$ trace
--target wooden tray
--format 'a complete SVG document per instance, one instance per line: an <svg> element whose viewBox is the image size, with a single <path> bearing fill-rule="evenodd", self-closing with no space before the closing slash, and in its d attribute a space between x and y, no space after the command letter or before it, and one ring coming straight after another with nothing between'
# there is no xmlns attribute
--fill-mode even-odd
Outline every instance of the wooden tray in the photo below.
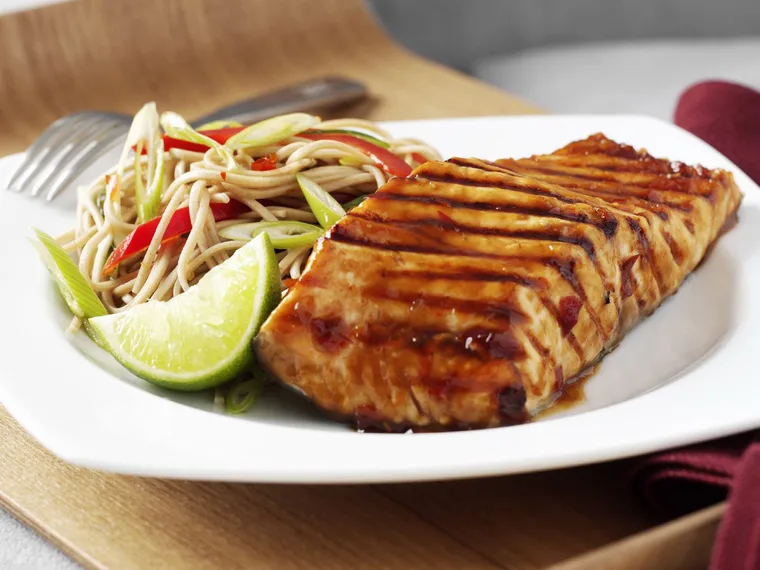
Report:
<svg viewBox="0 0 760 570"><path fill-rule="evenodd" d="M64 463L40 447L0 407L0 502L88 568L328 568L332 569L399 568L537 569L542 568L696 568L705 564L722 505L660 527L633 503L622 485L625 462L528 475L457 482L368 486L293 486L204 483L126 477L81 469ZM342 74L367 83L373 100L340 113L378 119L392 119L539 112L529 105L481 83L417 57L390 41L358 0L226 0L83 0L0 17L0 154L22 150L50 121L78 109L97 108L133 113L146 99L191 116L261 91L324 74Z"/></svg>

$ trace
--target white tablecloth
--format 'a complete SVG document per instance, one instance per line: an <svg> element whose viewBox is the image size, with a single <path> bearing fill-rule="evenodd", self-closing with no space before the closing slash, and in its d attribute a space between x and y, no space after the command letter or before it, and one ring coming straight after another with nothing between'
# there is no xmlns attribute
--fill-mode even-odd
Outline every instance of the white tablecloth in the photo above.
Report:
<svg viewBox="0 0 760 570"><path fill-rule="evenodd" d="M44 539L4 511L0 509L0 567L4 570L76 570L81 568Z"/></svg>

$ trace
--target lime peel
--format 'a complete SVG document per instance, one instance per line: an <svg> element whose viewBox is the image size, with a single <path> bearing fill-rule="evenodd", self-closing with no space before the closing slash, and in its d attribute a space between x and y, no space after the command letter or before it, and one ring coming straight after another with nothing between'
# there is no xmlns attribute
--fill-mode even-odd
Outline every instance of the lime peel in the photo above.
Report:
<svg viewBox="0 0 760 570"><path fill-rule="evenodd" d="M140 378L166 388L184 391L196 391L218 386L238 376L253 365L252 341L266 318L280 300L280 273L272 244L266 232L261 234L238 250L224 263L211 269L197 284L182 294L166 302L152 302L134 307L124 312L92 319L89 324L108 351L124 366Z"/></svg>

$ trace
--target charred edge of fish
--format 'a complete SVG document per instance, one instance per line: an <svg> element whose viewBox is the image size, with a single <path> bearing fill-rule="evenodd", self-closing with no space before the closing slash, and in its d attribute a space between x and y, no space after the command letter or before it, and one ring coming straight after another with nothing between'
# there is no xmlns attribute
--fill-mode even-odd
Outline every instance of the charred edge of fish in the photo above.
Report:
<svg viewBox="0 0 760 570"><path fill-rule="evenodd" d="M510 184L503 181L490 180L486 181L475 181L464 176L459 176L449 173L431 173L427 172L417 176L431 182L451 184L457 184L465 186L484 187L493 187L522 193L532 195L553 197L559 201L572 204L579 203L583 203L583 201L578 199L573 199L563 196L557 194L548 189Z"/></svg>
<svg viewBox="0 0 760 570"><path fill-rule="evenodd" d="M383 192L374 196L379 200L412 202L424 204L443 206L455 209L463 209L525 215L557 219L594 226L604 233L605 237L609 239L613 237L617 229L619 222L613 214L606 212L601 213L598 220L592 220L586 212L572 212L562 211L557 205L545 204L541 206L534 206L474 201L470 202L437 196L425 196L409 194L399 194L391 192ZM485 182L483 187L489 185Z"/></svg>
<svg viewBox="0 0 760 570"><path fill-rule="evenodd" d="M683 262L684 258L683 252L680 246L670 233L663 229L662 234L666 243L667 244L673 259L676 264L680 266Z"/></svg>
<svg viewBox="0 0 760 570"><path fill-rule="evenodd" d="M649 269L652 273L657 290L659 295L661 295L663 286L662 285L663 279L659 267L654 261L655 256L652 251L650 242L640 223L634 219L630 218L626 220L629 228L635 233L642 253ZM650 229L653 230L650 220L647 219Z"/></svg>
<svg viewBox="0 0 760 570"><path fill-rule="evenodd" d="M403 220L385 218L381 223L411 230L419 226L477 235L511 238L539 241L553 241L581 247L592 261L596 260L595 246L591 240L585 236L578 236L566 235L562 232L567 228L561 228L542 230L510 230L498 228L468 225L460 222L450 221L439 217L435 219L427 218ZM377 223L378 220L365 218L363 213L347 214L353 218Z"/></svg>

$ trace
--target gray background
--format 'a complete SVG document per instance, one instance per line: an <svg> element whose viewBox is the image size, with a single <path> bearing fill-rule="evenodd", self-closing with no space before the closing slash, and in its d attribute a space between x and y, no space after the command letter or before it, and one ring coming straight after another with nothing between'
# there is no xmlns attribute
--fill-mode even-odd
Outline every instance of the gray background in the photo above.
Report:
<svg viewBox="0 0 760 570"><path fill-rule="evenodd" d="M608 40L682 38L718 38L760 35L760 1L756 0L369 0L376 14L386 24L392 35L409 48L432 59L462 70L469 70L475 61L486 56L506 54L527 48Z"/></svg>

